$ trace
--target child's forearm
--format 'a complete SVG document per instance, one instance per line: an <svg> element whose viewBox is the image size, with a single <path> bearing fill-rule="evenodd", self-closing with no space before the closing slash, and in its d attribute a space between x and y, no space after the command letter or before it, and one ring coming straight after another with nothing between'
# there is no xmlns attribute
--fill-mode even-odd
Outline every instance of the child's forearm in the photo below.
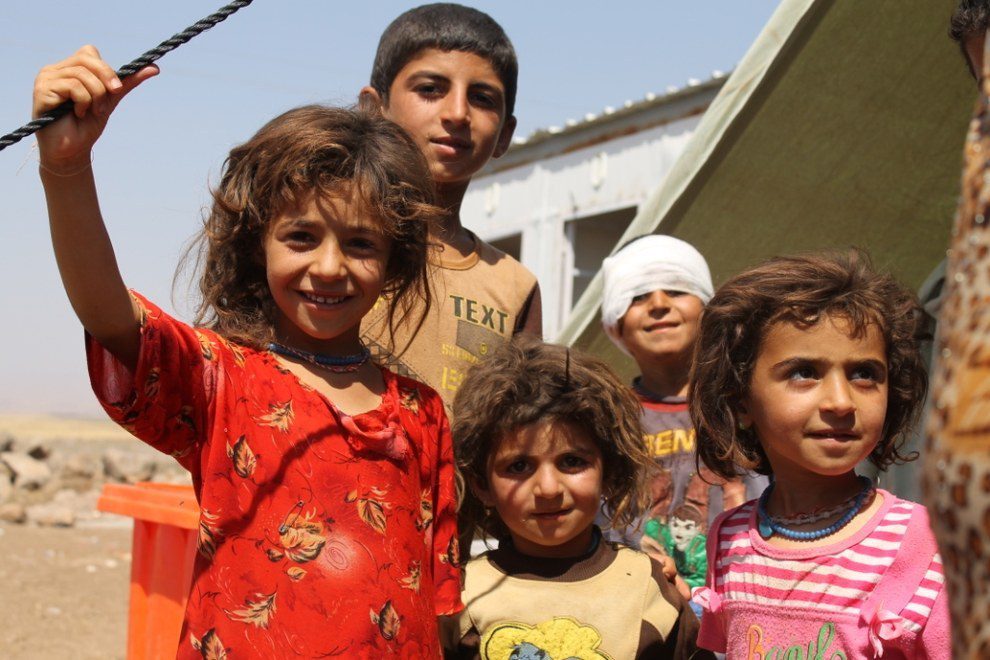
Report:
<svg viewBox="0 0 990 660"><path fill-rule="evenodd" d="M41 178L45 190L53 248L63 284L72 307L85 329L117 358L132 369L136 364L139 341L138 314L124 283L100 211L92 169L87 166L57 174L42 165Z"/></svg>
<svg viewBox="0 0 990 660"><path fill-rule="evenodd" d="M677 590L685 600L691 600L691 586L684 580L682 576L677 575L675 579L674 584Z"/></svg>
<svg viewBox="0 0 990 660"><path fill-rule="evenodd" d="M42 182L46 193L53 246L63 284L73 308L86 330L116 357L131 369L136 365L139 342L138 311L125 288L100 212L91 165L91 151L102 132L113 109L130 90L157 73L157 68L145 67L122 83L94 46L84 46L68 58L42 69L35 81L32 115L38 117L67 101L73 102L73 111L39 132L37 137Z"/></svg>

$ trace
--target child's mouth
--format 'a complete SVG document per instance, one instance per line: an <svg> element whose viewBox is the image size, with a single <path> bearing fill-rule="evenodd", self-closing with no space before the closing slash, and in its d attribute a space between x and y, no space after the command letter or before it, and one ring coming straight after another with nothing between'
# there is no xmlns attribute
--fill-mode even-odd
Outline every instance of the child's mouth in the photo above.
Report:
<svg viewBox="0 0 990 660"><path fill-rule="evenodd" d="M463 153L471 148L470 142L462 139L450 137L433 138L431 142L440 148L441 152L451 155Z"/></svg>
<svg viewBox="0 0 990 660"><path fill-rule="evenodd" d="M860 435L850 431L828 430L808 432L808 434L811 438L820 440L851 441L860 439Z"/></svg>
<svg viewBox="0 0 990 660"><path fill-rule="evenodd" d="M563 509L565 510L560 510L548 512L534 512L530 516L538 520L553 520L567 515L570 511L570 509Z"/></svg>
<svg viewBox="0 0 990 660"><path fill-rule="evenodd" d="M299 292L305 299L318 304L325 305L333 305L338 304L346 300L348 296L324 296L306 292Z"/></svg>

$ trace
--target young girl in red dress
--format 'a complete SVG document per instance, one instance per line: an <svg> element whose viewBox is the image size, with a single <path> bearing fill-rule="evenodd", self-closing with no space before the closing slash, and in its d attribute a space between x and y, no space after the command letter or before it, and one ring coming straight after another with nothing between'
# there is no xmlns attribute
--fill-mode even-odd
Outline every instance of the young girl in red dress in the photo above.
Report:
<svg viewBox="0 0 990 660"><path fill-rule="evenodd" d="M99 210L90 152L120 98L158 71L151 66L122 81L89 45L38 74L34 95L35 117L70 99L75 111L38 134L41 177L46 192L55 254L68 297L86 331L89 368L94 390L109 415L145 442L175 457L191 474L201 510L198 550L178 654L182 657L382 657L438 657L437 615L460 610L451 437L441 401L430 388L375 366L359 340L359 322L385 292L396 320L415 296L426 297L426 224L435 213L428 170L417 146L389 121L347 110L313 106L295 109L276 118L228 156L203 233L202 303L195 327L181 323L124 286Z"/></svg>

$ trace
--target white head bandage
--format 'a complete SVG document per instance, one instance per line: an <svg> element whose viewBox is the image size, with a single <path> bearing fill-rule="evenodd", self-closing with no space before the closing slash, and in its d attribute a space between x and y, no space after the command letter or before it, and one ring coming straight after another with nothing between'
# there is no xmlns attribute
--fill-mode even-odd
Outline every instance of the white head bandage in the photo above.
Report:
<svg viewBox="0 0 990 660"><path fill-rule="evenodd" d="M628 353L620 338L618 324L636 296L659 290L678 291L694 295L706 305L713 295L713 287L709 268L703 256L691 245L679 239L665 235L650 235L634 241L603 262L603 279L602 323L607 335L623 352Z"/></svg>

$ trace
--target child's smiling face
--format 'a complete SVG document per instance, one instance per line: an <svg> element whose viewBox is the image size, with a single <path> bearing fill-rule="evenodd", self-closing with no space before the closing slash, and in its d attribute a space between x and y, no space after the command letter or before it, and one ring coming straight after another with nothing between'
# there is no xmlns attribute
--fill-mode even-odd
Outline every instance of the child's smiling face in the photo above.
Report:
<svg viewBox="0 0 990 660"><path fill-rule="evenodd" d="M505 435L491 458L485 485L473 484L474 490L485 506L493 507L509 531L516 549L526 555L544 557L576 557L587 551L593 538L593 522L599 509L602 491L603 468L601 451L581 428L565 422L535 424L518 429Z"/></svg>
<svg viewBox="0 0 990 660"><path fill-rule="evenodd" d="M682 358L691 356L704 307L702 301L695 295L673 290L657 290L635 297L619 323L622 342L638 364L650 364L654 359L667 357Z"/></svg>
<svg viewBox="0 0 990 660"><path fill-rule="evenodd" d="M280 341L298 349L324 353L356 353L359 349L360 321L375 304L384 285L391 242L381 231L380 225L359 200L350 197L311 198L300 208L282 213L272 221L264 240L264 252L268 286L277 309L276 334Z"/></svg>
<svg viewBox="0 0 990 660"><path fill-rule="evenodd" d="M745 424L752 424L777 479L795 482L809 477L842 475L851 472L857 464L868 456L882 438L887 406L888 382L885 343L879 328L871 323L859 337L851 336L849 323L843 318L825 317L807 329L785 321L771 326L763 338L750 381L750 388L740 419Z"/></svg>

